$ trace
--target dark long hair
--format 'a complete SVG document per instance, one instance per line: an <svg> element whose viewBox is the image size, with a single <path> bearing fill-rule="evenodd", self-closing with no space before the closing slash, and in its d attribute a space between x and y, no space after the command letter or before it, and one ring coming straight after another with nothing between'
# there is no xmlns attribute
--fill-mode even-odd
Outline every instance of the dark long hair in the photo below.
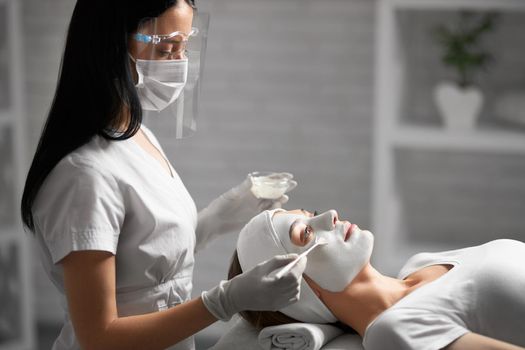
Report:
<svg viewBox="0 0 525 350"><path fill-rule="evenodd" d="M70 22L55 95L32 162L27 177L21 203L21 214L23 222L28 229L34 231L32 205L43 182L54 167L63 157L91 140L93 136L98 135L110 140L124 140L133 136L138 130L142 121L142 112L129 64L128 47L128 36L136 31L141 20L147 17L157 17L180 0L77 0ZM126 130L115 133L110 130L126 124ZM194 0L184 0L191 6L195 9Z"/></svg>

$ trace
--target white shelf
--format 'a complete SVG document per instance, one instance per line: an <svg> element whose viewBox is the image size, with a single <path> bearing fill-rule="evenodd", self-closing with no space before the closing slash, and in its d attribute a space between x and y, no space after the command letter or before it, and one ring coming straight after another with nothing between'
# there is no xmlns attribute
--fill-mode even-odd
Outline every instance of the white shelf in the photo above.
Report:
<svg viewBox="0 0 525 350"><path fill-rule="evenodd" d="M525 132L519 132L511 130L506 130L486 128L482 128L470 130L458 131L447 130L442 127L410 126L403 125L394 128L390 135L392 145L397 148L409 148L429 150L470 151L488 153L514 153L525 154Z"/></svg>
<svg viewBox="0 0 525 350"><path fill-rule="evenodd" d="M461 9L484 10L515 11L513 10L525 11L525 0L386 0L395 8L400 9L423 10L427 9L432 10L454 10Z"/></svg>
<svg viewBox="0 0 525 350"><path fill-rule="evenodd" d="M402 188L398 187L396 176L395 152L400 149L460 152L472 152L478 154L512 154L525 155L525 131L498 128L497 126L481 125L477 129L469 131L450 131L441 126L428 126L403 123L404 102L410 99L407 77L411 69L408 65L407 52L404 48L402 24L398 19L402 11L436 11L468 9L525 12L525 0L376 0L376 39L375 92L373 170L372 203L372 230L377 238L373 255L373 262L380 271L391 275L395 274L410 255L426 249L427 244L420 245L405 234L407 229L404 208ZM429 246L443 250L454 249L445 242L438 239Z"/></svg>

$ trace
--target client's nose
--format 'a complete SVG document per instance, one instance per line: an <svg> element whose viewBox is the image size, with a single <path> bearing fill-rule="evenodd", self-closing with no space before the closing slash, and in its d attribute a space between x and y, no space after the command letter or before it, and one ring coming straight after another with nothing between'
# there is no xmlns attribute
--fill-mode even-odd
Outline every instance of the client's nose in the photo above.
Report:
<svg viewBox="0 0 525 350"><path fill-rule="evenodd" d="M332 210L329 211L332 213L332 220L333 226L335 226L337 222L338 220L339 222L339 218L338 213L337 211L332 209Z"/></svg>
<svg viewBox="0 0 525 350"><path fill-rule="evenodd" d="M337 211L333 210L329 210L316 217L312 219L316 221L320 227L318 228L325 230L332 230L335 226L335 225L338 220L338 215Z"/></svg>

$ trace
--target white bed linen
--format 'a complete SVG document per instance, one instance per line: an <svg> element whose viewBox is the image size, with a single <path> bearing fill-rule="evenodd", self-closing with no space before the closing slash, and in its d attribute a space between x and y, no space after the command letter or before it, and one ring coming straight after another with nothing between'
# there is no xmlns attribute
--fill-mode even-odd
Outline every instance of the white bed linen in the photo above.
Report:
<svg viewBox="0 0 525 350"><path fill-rule="evenodd" d="M229 330L224 333L214 346L211 347L207 350L237 350L235 349L244 350L263 350L258 343L258 331L253 327L241 318L236 315L237 320Z"/></svg>
<svg viewBox="0 0 525 350"><path fill-rule="evenodd" d="M364 350L364 347L362 345L362 339L359 335L355 334L342 334L331 341L321 348L321 350Z"/></svg>

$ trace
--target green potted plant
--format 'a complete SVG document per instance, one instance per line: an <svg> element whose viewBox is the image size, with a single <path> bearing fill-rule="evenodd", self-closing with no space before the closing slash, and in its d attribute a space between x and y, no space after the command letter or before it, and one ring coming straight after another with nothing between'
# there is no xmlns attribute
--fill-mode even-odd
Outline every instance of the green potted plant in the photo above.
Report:
<svg viewBox="0 0 525 350"><path fill-rule="evenodd" d="M443 49L441 60L444 65L454 70L456 74L456 81L442 81L435 87L434 94L435 103L447 127L455 129L473 128L483 105L483 94L481 90L476 84L476 78L480 71L485 70L493 60L492 56L480 43L484 35L494 30L497 14L493 12L478 13L470 11L460 11L457 23L451 26L441 25L433 29L433 36Z"/></svg>

